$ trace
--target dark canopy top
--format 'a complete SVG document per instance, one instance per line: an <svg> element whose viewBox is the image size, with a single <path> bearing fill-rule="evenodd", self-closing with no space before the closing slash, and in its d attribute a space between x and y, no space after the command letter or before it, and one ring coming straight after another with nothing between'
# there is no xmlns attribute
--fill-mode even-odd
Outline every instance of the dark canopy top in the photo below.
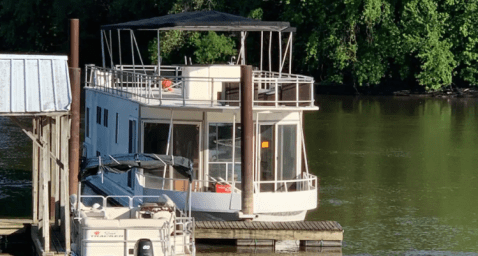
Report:
<svg viewBox="0 0 478 256"><path fill-rule="evenodd" d="M261 21L221 12L213 11L198 11L194 12L185 12L135 21L101 26L101 30L126 29L150 29L154 30L158 29L163 30L180 30L203 31L282 31L286 29L291 32L290 22L281 22Z"/></svg>
<svg viewBox="0 0 478 256"><path fill-rule="evenodd" d="M82 180L88 176L97 174L99 170L104 170L116 173L124 173L133 168L141 168L146 172L152 172L167 165L173 166L178 172L187 177L192 181L193 177L192 166L192 162L190 159L178 156L161 155L151 154L121 154L109 156L95 157L82 160L81 171L79 174L79 180Z"/></svg>

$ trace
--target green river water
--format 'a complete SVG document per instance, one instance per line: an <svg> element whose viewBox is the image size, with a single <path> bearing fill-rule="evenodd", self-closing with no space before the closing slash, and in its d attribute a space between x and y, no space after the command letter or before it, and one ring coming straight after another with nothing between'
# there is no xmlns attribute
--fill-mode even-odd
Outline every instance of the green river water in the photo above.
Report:
<svg viewBox="0 0 478 256"><path fill-rule="evenodd" d="M478 187L478 99L453 99L377 97L327 96L321 95L317 99L321 111L305 113L305 135L310 170L320 178L320 207L307 215L307 220L334 220L339 222L345 230L342 252L299 252L299 254L317 255L478 255ZM29 217L31 209L30 175L31 163L31 141L7 118L0 118L0 217ZM230 246L206 246L199 249L200 254L226 255L240 252ZM272 252L253 250L245 254L254 252L272 256Z"/></svg>

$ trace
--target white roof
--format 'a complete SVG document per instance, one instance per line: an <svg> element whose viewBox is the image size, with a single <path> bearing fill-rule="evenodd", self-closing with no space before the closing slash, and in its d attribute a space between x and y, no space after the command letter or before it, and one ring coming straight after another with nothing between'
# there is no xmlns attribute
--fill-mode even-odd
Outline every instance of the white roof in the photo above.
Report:
<svg viewBox="0 0 478 256"><path fill-rule="evenodd" d="M30 114L39 113L69 111L72 99L67 60L67 56L39 55L15 54L0 54L0 115Z"/></svg>

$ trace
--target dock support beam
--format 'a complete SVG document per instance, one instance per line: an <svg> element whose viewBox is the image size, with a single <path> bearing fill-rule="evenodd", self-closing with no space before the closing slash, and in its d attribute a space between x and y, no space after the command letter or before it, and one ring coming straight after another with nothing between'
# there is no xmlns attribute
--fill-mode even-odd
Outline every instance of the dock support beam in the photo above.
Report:
<svg viewBox="0 0 478 256"><path fill-rule="evenodd" d="M71 114L71 134L69 146L69 166L70 170L69 177L69 194L76 194L78 190L78 182L79 156L80 143L79 140L80 112L80 84L81 70L79 67L79 19L70 19L70 55L69 60L72 95Z"/></svg>
<svg viewBox="0 0 478 256"><path fill-rule="evenodd" d="M245 219L250 221L253 218L247 217L253 215L253 197L254 193L253 188L253 116L252 105L253 97L252 70L252 66L248 65L242 65L241 68L241 127L242 131L241 148L241 166L242 204L242 214L246 217Z"/></svg>

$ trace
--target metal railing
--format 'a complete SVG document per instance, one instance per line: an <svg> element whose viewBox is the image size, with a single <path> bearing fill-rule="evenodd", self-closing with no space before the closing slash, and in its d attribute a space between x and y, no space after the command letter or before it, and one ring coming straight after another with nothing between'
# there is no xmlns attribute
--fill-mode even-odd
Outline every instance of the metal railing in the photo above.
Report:
<svg viewBox="0 0 478 256"><path fill-rule="evenodd" d="M317 190L317 176L310 174L305 173L298 175L295 179L281 180L259 181L254 181L254 193L273 192L281 193L285 192L306 191ZM210 192L214 193L214 191L209 189L211 185L220 184L231 186L231 193L241 193L241 181L220 179L222 177L209 177L209 180L193 180L193 192ZM175 181L180 181L187 183L188 179L167 178L148 176L146 177L156 179L159 181L159 186L151 187L151 186L147 188L176 191L173 185L168 185Z"/></svg>
<svg viewBox="0 0 478 256"><path fill-rule="evenodd" d="M147 104L154 105L162 105L189 106L194 105L215 107L232 106L240 106L240 77L190 77L182 76L182 69L178 66L161 66L161 76L157 75L157 66L130 66L126 65L118 66L114 69L98 67L93 65L86 65L85 80L85 87L91 88ZM314 105L314 81L312 77L292 74L280 74L275 72L261 71L253 71L253 105L274 107L285 106L305 107Z"/></svg>
<svg viewBox="0 0 478 256"><path fill-rule="evenodd" d="M317 190L317 176L310 174L305 173L298 175L295 179L283 180L257 181L254 181L254 193L268 192L281 193L286 192L306 191Z"/></svg>

